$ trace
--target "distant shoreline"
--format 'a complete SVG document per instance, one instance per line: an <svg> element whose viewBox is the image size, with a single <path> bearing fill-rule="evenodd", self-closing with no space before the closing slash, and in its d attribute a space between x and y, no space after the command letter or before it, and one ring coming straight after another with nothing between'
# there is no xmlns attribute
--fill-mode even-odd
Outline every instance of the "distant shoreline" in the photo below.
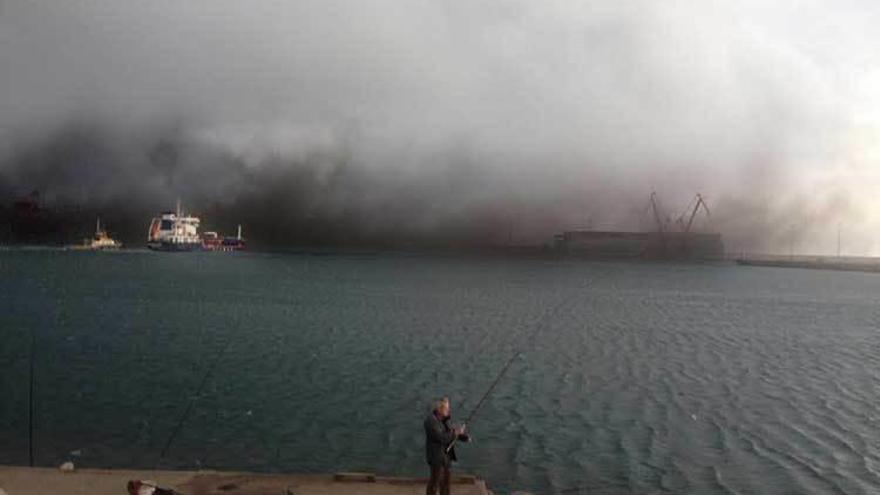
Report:
<svg viewBox="0 0 880 495"><path fill-rule="evenodd" d="M486 246L464 247L431 247L413 246L393 247L304 245L300 246L282 246L248 249L233 253L227 252L194 251L183 253L157 253L142 246L133 245L101 252L120 253L155 253L162 256L184 256L207 252L212 256L235 256L244 254L277 255L289 254L319 256L379 256L383 255L396 256L431 256L444 257L457 256L504 260L505 259L521 259L559 261L573 260L578 261L653 263L730 263L732 259L724 256L708 258L680 256L647 256L577 253L564 252L549 246ZM102 250L75 249L71 246L10 244L0 244L0 251L34 251L91 253Z"/></svg>
<svg viewBox="0 0 880 495"><path fill-rule="evenodd" d="M846 271L875 273L880 272L880 258L840 258L818 257L801 257L787 258L780 257L768 258L737 258L736 263L742 266L786 268L794 268L818 270Z"/></svg>

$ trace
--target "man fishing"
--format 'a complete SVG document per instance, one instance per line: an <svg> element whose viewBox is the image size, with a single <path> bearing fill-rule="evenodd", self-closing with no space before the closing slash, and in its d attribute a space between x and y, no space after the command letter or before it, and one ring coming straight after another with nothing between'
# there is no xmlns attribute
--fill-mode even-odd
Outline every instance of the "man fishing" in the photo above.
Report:
<svg viewBox="0 0 880 495"><path fill-rule="evenodd" d="M479 400L462 425L454 428L449 426L450 416L450 408L449 399L445 397L434 403L431 412L425 420L424 425L426 436L426 458L431 470L431 475L426 491L426 495L435 495L439 487L441 495L449 495L450 487L450 471L451 463L457 460L455 455L454 446L457 441L470 441L470 437L465 432L465 425L471 422L514 362L523 352L521 347L511 355L487 390ZM573 300L576 294L573 294L549 310L529 334L526 342L530 342L542 328L546 319L567 302Z"/></svg>
<svg viewBox="0 0 880 495"><path fill-rule="evenodd" d="M470 440L469 436L465 434L465 426L450 427L449 422L451 417L449 399L445 397L433 403L432 411L424 421L426 457L426 461L430 467L430 476L425 495L435 495L439 487L440 495L450 495L450 473L451 463L457 460L453 444L456 440L466 442Z"/></svg>

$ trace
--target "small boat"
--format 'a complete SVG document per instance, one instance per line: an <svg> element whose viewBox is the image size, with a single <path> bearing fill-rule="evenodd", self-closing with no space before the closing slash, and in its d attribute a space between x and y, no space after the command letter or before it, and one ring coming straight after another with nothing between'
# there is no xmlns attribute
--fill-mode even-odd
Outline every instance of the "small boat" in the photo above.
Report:
<svg viewBox="0 0 880 495"><path fill-rule="evenodd" d="M82 250L114 250L119 249L122 245L121 243L111 238L105 230L101 228L100 219L99 217L96 222L96 231L93 238L84 240L83 244L72 247L75 249Z"/></svg>

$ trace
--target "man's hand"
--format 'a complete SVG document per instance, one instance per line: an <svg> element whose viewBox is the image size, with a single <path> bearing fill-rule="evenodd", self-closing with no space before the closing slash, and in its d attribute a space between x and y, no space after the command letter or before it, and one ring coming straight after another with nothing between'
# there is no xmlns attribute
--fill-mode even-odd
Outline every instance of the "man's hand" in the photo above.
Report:
<svg viewBox="0 0 880 495"><path fill-rule="evenodd" d="M455 428L454 427L454 431L457 436L463 435L465 433L466 427L465 425L461 425Z"/></svg>

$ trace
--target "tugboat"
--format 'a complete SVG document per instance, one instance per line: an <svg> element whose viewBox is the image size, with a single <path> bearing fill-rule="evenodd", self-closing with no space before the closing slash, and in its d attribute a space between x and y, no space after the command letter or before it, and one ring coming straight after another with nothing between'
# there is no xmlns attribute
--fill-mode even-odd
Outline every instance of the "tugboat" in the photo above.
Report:
<svg viewBox="0 0 880 495"><path fill-rule="evenodd" d="M147 247L152 250L163 251L197 251L203 249L202 240L198 234L198 230L200 222L199 218L185 214L181 211L180 202L178 199L176 212L163 212L160 217L154 217L151 222L148 234Z"/></svg>
<svg viewBox="0 0 880 495"><path fill-rule="evenodd" d="M122 244L109 236L106 231L101 228L100 219L99 217L96 222L96 231L94 237L91 239L86 239L82 245L74 246L74 249L85 250L115 250L120 248Z"/></svg>

